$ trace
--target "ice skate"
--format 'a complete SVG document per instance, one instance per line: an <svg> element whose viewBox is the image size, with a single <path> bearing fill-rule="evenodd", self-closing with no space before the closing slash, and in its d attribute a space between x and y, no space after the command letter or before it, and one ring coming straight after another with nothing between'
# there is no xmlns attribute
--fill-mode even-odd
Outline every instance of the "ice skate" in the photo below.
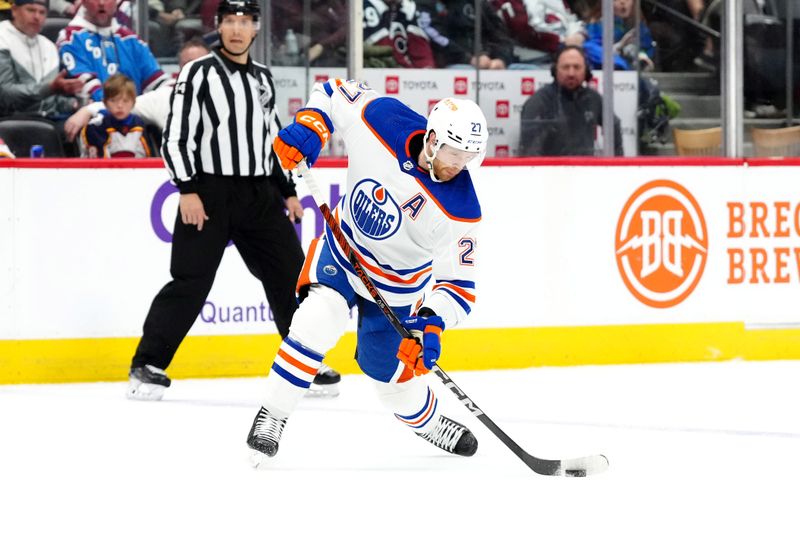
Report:
<svg viewBox="0 0 800 533"><path fill-rule="evenodd" d="M450 453L462 456L471 456L475 454L478 446L477 440L468 428L446 417L440 415L437 420L434 426L426 432L419 432L417 435L438 447Z"/></svg>
<svg viewBox="0 0 800 533"><path fill-rule="evenodd" d="M131 368L129 375L129 384L126 396L130 399L150 401L157 401L162 399L165 389L170 386L171 380L166 374L164 370L158 368L151 365L146 365L142 367Z"/></svg>
<svg viewBox="0 0 800 533"><path fill-rule="evenodd" d="M258 468L262 463L277 454L281 435L286 423L287 418L278 418L274 416L265 408L261 407L254 421L247 439L247 445L253 450L251 454L251 461L254 467Z"/></svg>
<svg viewBox="0 0 800 533"><path fill-rule="evenodd" d="M322 363L313 381L306 394L309 397L335 397L339 395L339 390L338 385L341 380L340 374L326 364Z"/></svg>

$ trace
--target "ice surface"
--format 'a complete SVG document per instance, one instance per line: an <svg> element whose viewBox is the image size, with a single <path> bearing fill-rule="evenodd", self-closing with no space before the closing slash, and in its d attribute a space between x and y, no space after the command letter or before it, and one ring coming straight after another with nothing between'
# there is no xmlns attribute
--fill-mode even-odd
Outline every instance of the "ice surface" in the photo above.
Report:
<svg viewBox="0 0 800 533"><path fill-rule="evenodd" d="M503 429L528 452L545 458L567 458L603 452L611 461L608 473L588 478L551 478L534 475L431 376L443 412L471 427L481 443L475 458L450 457L412 434L382 409L365 377L345 375L338 399L305 399L286 427L279 453L267 471L252 470L245 441L263 390L264 379L175 380L161 403L142 403L126 400L124 383L0 386L0 531L5 532L368 532L633 532L800 532L800 415L800 362L730 363L544 368L516 371L450 372L456 383Z"/></svg>

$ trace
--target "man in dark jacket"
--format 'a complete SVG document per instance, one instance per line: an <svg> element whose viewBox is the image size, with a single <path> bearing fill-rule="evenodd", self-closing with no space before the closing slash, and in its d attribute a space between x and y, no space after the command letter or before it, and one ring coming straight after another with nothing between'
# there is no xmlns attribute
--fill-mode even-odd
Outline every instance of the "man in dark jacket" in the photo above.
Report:
<svg viewBox="0 0 800 533"><path fill-rule="evenodd" d="M471 0L417 0L417 6L419 27L423 29L431 41L437 67L444 68L453 65L470 65L485 69L505 69L513 60L513 44L502 24L486 1L480 2L481 31L481 48L475 51L475 2Z"/></svg>
<svg viewBox="0 0 800 533"><path fill-rule="evenodd" d="M565 156L594 155L594 140L597 125L603 127L602 97L598 92L585 85L592 79L586 58L581 48L576 46L566 46L557 54L553 68L554 81L537 92L525 102L521 115L520 155L529 156ZM614 143L616 155L623 155L621 133L619 120L615 116L614 125Z"/></svg>

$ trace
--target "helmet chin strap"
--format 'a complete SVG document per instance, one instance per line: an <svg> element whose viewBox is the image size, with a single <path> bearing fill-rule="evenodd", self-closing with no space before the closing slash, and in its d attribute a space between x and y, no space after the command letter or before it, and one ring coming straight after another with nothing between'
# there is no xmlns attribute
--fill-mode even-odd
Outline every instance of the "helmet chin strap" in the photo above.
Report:
<svg viewBox="0 0 800 533"><path fill-rule="evenodd" d="M430 132L427 132L424 137L423 142L423 153L425 157L428 169L431 179L435 182L441 182L441 180L435 176L433 162L436 157L437 151L438 153L439 146L435 146L433 149L433 153L429 155L428 152L428 141Z"/></svg>

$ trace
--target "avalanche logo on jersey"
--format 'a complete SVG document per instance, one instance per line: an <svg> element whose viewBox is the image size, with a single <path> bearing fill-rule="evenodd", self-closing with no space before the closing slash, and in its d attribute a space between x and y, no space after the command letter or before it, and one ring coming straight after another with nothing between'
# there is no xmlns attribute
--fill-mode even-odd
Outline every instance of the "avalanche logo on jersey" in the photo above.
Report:
<svg viewBox="0 0 800 533"><path fill-rule="evenodd" d="M350 197L350 209L353 222L363 235L376 240L386 239L398 231L401 223L400 209L397 203L389 194L384 187L375 180L367 177L356 184Z"/></svg>

